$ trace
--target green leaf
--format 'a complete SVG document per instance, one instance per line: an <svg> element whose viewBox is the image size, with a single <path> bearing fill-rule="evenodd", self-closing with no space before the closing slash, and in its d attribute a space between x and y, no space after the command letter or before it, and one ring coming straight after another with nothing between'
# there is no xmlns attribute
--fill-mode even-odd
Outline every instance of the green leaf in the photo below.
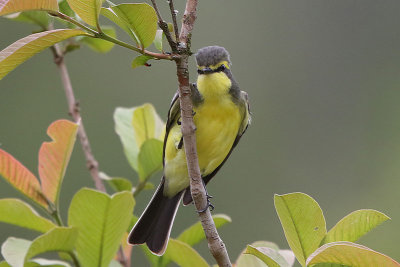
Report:
<svg viewBox="0 0 400 267"><path fill-rule="evenodd" d="M67 0L70 7L83 21L92 26L96 27L98 23L98 19L100 12L101 7L103 0Z"/></svg>
<svg viewBox="0 0 400 267"><path fill-rule="evenodd" d="M59 9L62 13L67 15L71 17L75 17L75 13L71 8L68 3L67 0L60 0L58 6L59 4Z"/></svg>
<svg viewBox="0 0 400 267"><path fill-rule="evenodd" d="M142 180L148 179L151 175L158 171L162 169L162 158L163 142L159 140L155 139L148 139L141 146L138 158L138 167L139 179Z"/></svg>
<svg viewBox="0 0 400 267"><path fill-rule="evenodd" d="M201 222L197 222L186 229L178 236L176 240L183 242L187 244L192 247L206 238L202 227ZM166 266L170 263L171 259L166 252L161 258L154 255L146 247L145 251L146 255L151 262L156 262L162 266ZM222 214L217 214L212 216L215 224L216 228L219 228L227 223L231 223L231 219L229 216Z"/></svg>
<svg viewBox="0 0 400 267"><path fill-rule="evenodd" d="M205 237L204 231L200 222L197 222L191 226L183 231L177 238L177 240L184 242L191 246L193 246L206 238ZM231 218L228 216L224 214L217 214L212 216L213 220L215 224L216 228L219 228L227 223L231 223Z"/></svg>
<svg viewBox="0 0 400 267"><path fill-rule="evenodd" d="M266 265L263 261L258 258L253 256L253 255L246 254L246 249L244 249L239 255L238 259L236 261L236 267L265 267ZM271 249L278 250L279 248L277 245L271 242L265 241L256 241L251 244L251 246L256 247L267 247Z"/></svg>
<svg viewBox="0 0 400 267"><path fill-rule="evenodd" d="M59 9L61 13L65 14L70 17L74 19L79 20L79 18L77 18L75 13L70 7L67 1L68 0L63 0L59 1ZM54 18L58 20L58 21L67 26L68 28L73 29L77 28L77 26L69 22L64 20L57 17Z"/></svg>
<svg viewBox="0 0 400 267"><path fill-rule="evenodd" d="M40 265L38 266L43 266L60 267L70 267L72 266L68 263L63 261L57 260L51 260L40 258L36 258L31 260L27 263L35 263Z"/></svg>
<svg viewBox="0 0 400 267"><path fill-rule="evenodd" d="M146 245L140 245L139 247L141 248L151 266L156 267L163 267L167 266L168 263L170 263L170 259L167 259L165 255L165 254L160 257L152 253Z"/></svg>
<svg viewBox="0 0 400 267"><path fill-rule="evenodd" d="M32 262L28 262L29 259L41 253L55 251L72 251L74 248L74 244L78 234L77 229L61 227L56 227L32 241L11 237L10 236L2 246L2 254L7 262L13 267L34 266L38 266L39 263L35 264L33 262L37 262L37 259ZM43 262L43 260L39 260L39 262ZM50 265L54 267L54 264Z"/></svg>
<svg viewBox="0 0 400 267"><path fill-rule="evenodd" d="M61 184L65 174L75 142L78 126L79 125L67 120L57 120L50 125L47 130L47 133L52 140L51 142L44 142L39 151L39 175L40 177L42 190L45 196L51 201L56 204L58 203L59 195Z"/></svg>
<svg viewBox="0 0 400 267"><path fill-rule="evenodd" d="M309 196L303 193L290 193L292 194L278 195L274 196L275 207L282 225L288 243L301 265L305 267L305 262L308 256L318 248L322 240L326 234L326 223L321 209L316 201Z"/></svg>
<svg viewBox="0 0 400 267"><path fill-rule="evenodd" d="M290 267L293 266L296 260L294 253L291 250L287 249L279 249L279 253L285 260L289 265Z"/></svg>
<svg viewBox="0 0 400 267"><path fill-rule="evenodd" d="M99 174L100 178L106 181L116 192L125 191L132 191L132 184L128 179L120 177L110 177L106 174L104 172L100 172Z"/></svg>
<svg viewBox="0 0 400 267"><path fill-rule="evenodd" d="M1 16L13 13L31 10L41 10L57 12L58 10L58 5L57 0L34 0L36 1L28 0L0 0L0 16Z"/></svg>
<svg viewBox="0 0 400 267"><path fill-rule="evenodd" d="M31 258L37 255L47 252L55 251L70 252L74 250L74 246L78 236L78 228L57 227L44 234L40 236L33 240L26 254L25 258L25 262Z"/></svg>
<svg viewBox="0 0 400 267"><path fill-rule="evenodd" d="M328 263L321 263L313 265L313 267L348 267L350 266L340 264Z"/></svg>
<svg viewBox="0 0 400 267"><path fill-rule="evenodd" d="M118 261L114 260L113 259L108 267L123 267Z"/></svg>
<svg viewBox="0 0 400 267"><path fill-rule="evenodd" d="M133 126L135 139L137 147L141 147L144 142L149 139L155 138L163 141L164 136L163 135L163 131L165 127L163 122L157 113L153 105L146 103L141 106L137 107L133 110L133 116L131 120Z"/></svg>
<svg viewBox="0 0 400 267"><path fill-rule="evenodd" d="M134 130L132 124L132 120L133 112L136 108L125 108L119 107L115 109L114 115L115 131L119 136L123 146L126 158L134 170L138 171L138 158L139 150L140 146L137 145L134 134Z"/></svg>
<svg viewBox="0 0 400 267"><path fill-rule="evenodd" d="M147 61L151 59L153 59L153 57L152 56L144 55L139 55L141 56L137 56L132 62L131 66L134 70L134 68L148 64Z"/></svg>
<svg viewBox="0 0 400 267"><path fill-rule="evenodd" d="M167 249L164 255L165 255L170 259L182 267L209 267L208 263L191 247L187 244L178 240L172 239L170 237Z"/></svg>
<svg viewBox="0 0 400 267"><path fill-rule="evenodd" d="M5 150L0 149L0 176L4 177L7 182L9 182L12 186L31 199L43 207L47 207L47 201L42 192L38 179L23 165L11 155L4 151Z"/></svg>
<svg viewBox="0 0 400 267"><path fill-rule="evenodd" d="M152 44L157 30L157 17L155 12L153 8L149 5L145 3L134 3L130 4L122 4L110 7L116 16L130 28L136 36L138 43L142 48L145 48Z"/></svg>
<svg viewBox="0 0 400 267"><path fill-rule="evenodd" d="M270 267L290 267L290 266L278 251L274 249L266 247L254 247L250 245L248 245L245 253L255 256L261 260Z"/></svg>
<svg viewBox="0 0 400 267"><path fill-rule="evenodd" d="M24 267L24 262L25 256L32 242L28 240L13 237L9 237L2 245L1 250L2 256L3 256L7 263L13 267Z"/></svg>
<svg viewBox="0 0 400 267"><path fill-rule="evenodd" d="M42 217L29 205L21 200L17 199L0 199L0 221L11 224L30 229L40 232L46 232L55 226L52 222L47 219Z"/></svg>
<svg viewBox="0 0 400 267"><path fill-rule="evenodd" d="M33 34L19 40L9 46L0 52L0 80L19 65L34 55L47 48L57 43L69 38L80 35L88 35L83 31L79 30L65 29L57 29Z"/></svg>
<svg viewBox="0 0 400 267"><path fill-rule="evenodd" d="M326 244L317 249L307 260L307 266L320 263L327 263L340 264L349 266L354 267L377 266L394 267L399 267L400 263L399 263L387 256L361 245L349 242L344 241L342 242L335 242Z"/></svg>
<svg viewBox="0 0 400 267"><path fill-rule="evenodd" d="M120 107L115 110L114 115L115 129L121 140L124 149L125 155L133 169L139 172L139 165L138 160L140 149L145 140L153 138L161 140L163 139L164 124L151 104L145 104L141 106L132 108L122 108Z"/></svg>
<svg viewBox="0 0 400 267"><path fill-rule="evenodd" d="M367 233L371 230L390 218L384 214L375 210L365 209L363 210L358 210L351 213L339 221L327 234L325 238L322 243L323 244L329 243L337 241L347 241L354 242Z"/></svg>
<svg viewBox="0 0 400 267"><path fill-rule="evenodd" d="M46 29L48 26L50 19L49 15L45 12L39 11L26 11L24 12L20 12L12 14L5 16L5 17L14 21L29 23L35 24L38 25L44 29Z"/></svg>
<svg viewBox="0 0 400 267"><path fill-rule="evenodd" d="M0 267L12 267L5 261L1 261L0 263Z"/></svg>
<svg viewBox="0 0 400 267"><path fill-rule="evenodd" d="M114 11L110 8L101 8L101 14L113 22L130 35L130 36L138 45L139 41L135 34L128 25L128 24L124 22L121 18L118 17Z"/></svg>
<svg viewBox="0 0 400 267"><path fill-rule="evenodd" d="M76 246L76 251L82 266L89 267L106 267L110 262L117 251L121 240L131 220L134 204L134 200L130 192L124 192L116 193L111 197L106 194L91 189L83 188L72 199L69 211L68 221L70 226L76 226L79 230L79 234Z"/></svg>
<svg viewBox="0 0 400 267"><path fill-rule="evenodd" d="M163 30L159 30L161 29L157 30L154 41L153 40L155 48L160 51L163 52L163 37L164 35Z"/></svg>
<svg viewBox="0 0 400 267"><path fill-rule="evenodd" d="M95 52L103 53L107 53L108 52L113 48L114 44L114 43L104 40L96 38L90 37L84 37L80 40L84 43ZM109 26L102 26L102 31L106 34L114 38L116 37L116 32L114 28Z"/></svg>
<svg viewBox="0 0 400 267"><path fill-rule="evenodd" d="M139 147L136 142L134 134L134 130L132 124L132 120L133 112L136 108L125 108L119 107L115 109L114 115L115 131L119 136L123 146L125 155L132 168L137 171L138 169L138 161Z"/></svg>

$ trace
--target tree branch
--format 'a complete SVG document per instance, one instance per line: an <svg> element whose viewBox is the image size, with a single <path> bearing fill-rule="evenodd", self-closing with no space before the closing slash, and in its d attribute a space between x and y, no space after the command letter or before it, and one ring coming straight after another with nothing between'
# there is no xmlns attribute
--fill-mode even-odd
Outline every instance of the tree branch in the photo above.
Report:
<svg viewBox="0 0 400 267"><path fill-rule="evenodd" d="M59 70L66 95L68 106L69 113L72 117L75 122L79 124L78 130L78 134L85 157L86 158L87 166L97 189L103 192L106 192L105 187L102 181L99 176L99 170L98 163L92 153L91 148L80 114L79 103L76 101L72 85L68 71L64 61L64 56L57 44L55 44L52 48L55 63Z"/></svg>
<svg viewBox="0 0 400 267"><path fill-rule="evenodd" d="M187 0L178 45L178 53L182 56L176 59L177 73L179 84L179 89L181 112L181 124L184 143L190 180L191 193L197 210L206 210L198 213L200 220L208 242L208 246L212 255L216 260L219 266L232 266L225 246L223 242L219 236L209 209L207 209L207 198L199 168L196 144L195 127L193 120L191 94L189 82L188 60L190 53L190 43L191 35L196 17L197 0Z"/></svg>

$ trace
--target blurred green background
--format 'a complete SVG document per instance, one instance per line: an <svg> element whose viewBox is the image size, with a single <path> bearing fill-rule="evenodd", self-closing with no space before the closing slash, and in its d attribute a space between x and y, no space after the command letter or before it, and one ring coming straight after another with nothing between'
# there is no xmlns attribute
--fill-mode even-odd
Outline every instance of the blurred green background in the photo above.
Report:
<svg viewBox="0 0 400 267"><path fill-rule="evenodd" d="M284 248L288 247L273 205L273 195L299 191L309 194L317 200L324 211L329 229L342 217L355 210L365 208L378 209L392 218L358 242L400 261L400 118L400 2L396 0L377 1L368 0L224 1L214 1L199 1L198 16L193 34L192 51L207 45L222 45L230 51L233 64L232 70L242 89L249 93L253 115L253 123L231 157L208 187L209 193L214 196L215 213L226 213L232 217L233 222L219 230L233 261L247 244L257 240L269 240ZM105 55L97 54L84 47L66 57L75 92L81 104L84 123L101 170L113 176L124 176L136 181L137 178L125 159L120 142L114 131L113 112L117 106L130 107L149 102L154 104L161 117L165 119L171 98L177 87L175 64L168 62L152 62L152 67L132 70L129 63L137 55L126 49L117 47ZM46 50L22 65L0 81L0 145L36 174L38 149L43 141L48 140L46 129L53 120L68 118L66 101L58 73L50 52ZM64 182L61 194L63 217L67 218L67 208L74 193L83 186L94 187L86 167L81 148L77 142ZM31 33L36 27L0 18L0 49L4 48L13 42ZM198 219L193 207L180 207L172 233L173 237ZM0 224L0 243L10 236L33 238L37 234L4 224ZM135 212L139 216L153 193L147 190L138 197ZM0 179L0 197L21 197L8 184ZM140 262L135 266L146 266L140 249L133 248L133 260ZM197 247L208 262L213 262L206 245ZM176 0L176 6L182 16L185 0ZM168 18L166 1L159 1L164 17ZM195 81L195 61L191 58L191 80ZM160 175L155 175L151 181L158 183Z"/></svg>

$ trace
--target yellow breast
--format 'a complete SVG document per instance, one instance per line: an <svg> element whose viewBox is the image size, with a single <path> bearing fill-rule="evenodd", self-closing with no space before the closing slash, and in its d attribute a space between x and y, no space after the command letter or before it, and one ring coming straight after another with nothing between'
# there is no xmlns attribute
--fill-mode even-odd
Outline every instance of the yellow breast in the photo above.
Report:
<svg viewBox="0 0 400 267"><path fill-rule="evenodd" d="M195 108L194 122L197 128L196 133L197 148L200 170L203 177L213 172L223 161L229 152L237 135L241 120L241 116L238 106L233 102L229 93L231 82L229 78L223 73L213 73L215 74L200 75L197 84L199 90L204 100L199 106ZM171 129L167 140L166 149L164 173L166 180L165 192L171 197L189 185L189 180L184 149L178 149L177 146L181 137L180 128L177 124Z"/></svg>

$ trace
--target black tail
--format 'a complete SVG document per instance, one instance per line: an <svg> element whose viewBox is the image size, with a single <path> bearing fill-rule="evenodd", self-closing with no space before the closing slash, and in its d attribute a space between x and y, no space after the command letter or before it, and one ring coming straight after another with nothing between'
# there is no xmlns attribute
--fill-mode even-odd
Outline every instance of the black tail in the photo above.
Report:
<svg viewBox="0 0 400 267"><path fill-rule="evenodd" d="M145 210L131 231L128 238L128 243L133 245L146 243L148 247L154 254L163 255L166 249L170 233L183 191L171 198L169 198L163 195L164 183L164 177L163 177L159 186Z"/></svg>

